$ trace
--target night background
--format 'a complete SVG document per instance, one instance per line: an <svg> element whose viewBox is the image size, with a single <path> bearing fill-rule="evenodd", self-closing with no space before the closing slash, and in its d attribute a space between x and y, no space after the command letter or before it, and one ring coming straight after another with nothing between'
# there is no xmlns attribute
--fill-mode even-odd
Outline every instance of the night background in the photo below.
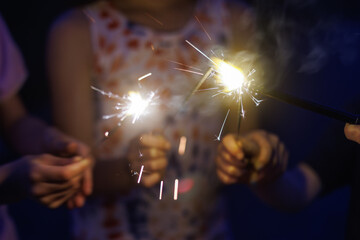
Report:
<svg viewBox="0 0 360 240"><path fill-rule="evenodd" d="M290 45L295 48L293 56L285 66L275 60L277 67L274 76L277 87L291 94L354 113L360 114L360 107L350 103L360 97L360 3L356 1L295 1L260 1L247 1L255 5L259 15L258 20L260 29L263 33L263 50L267 53L269 58L274 57L281 46L275 44L276 34L268 30L267 24L275 17L281 16L283 21L297 21L301 27L292 30L296 32L289 37L285 31L284 37L294 38ZM229 225L233 231L235 239L293 239L344 239L349 196L349 189L345 187L318 199L310 206L298 213L285 213L277 211L261 203L247 187L237 185L224 188L224 199L230 220ZM31 113L51 123L50 100L46 75L45 51L47 34L52 23L60 14L70 8L84 4L85 1L47 1L43 0L31 1L4 1L0 1L0 11L8 26L24 57L29 74L27 82L20 93L25 104ZM344 124L293 106L267 99L259 107L262 113L262 125L264 129L277 133L289 149L290 155L289 169L300 161L304 160L330 125L334 125L342 131ZM24 201L10 205L10 212L16 222L21 240L40 239L62 240L70 238L70 215L65 208L50 210L32 201ZM334 20L336 28L340 30L334 38L321 39L321 34L311 36L315 41L305 41L306 36L319 20L326 21L330 19ZM314 42L331 52L321 62L315 70L305 66L304 70L298 71L306 60L305 53L311 50ZM13 157L3 148L2 159ZM325 32L326 28L319 28ZM338 35L342 36L339 40Z"/></svg>

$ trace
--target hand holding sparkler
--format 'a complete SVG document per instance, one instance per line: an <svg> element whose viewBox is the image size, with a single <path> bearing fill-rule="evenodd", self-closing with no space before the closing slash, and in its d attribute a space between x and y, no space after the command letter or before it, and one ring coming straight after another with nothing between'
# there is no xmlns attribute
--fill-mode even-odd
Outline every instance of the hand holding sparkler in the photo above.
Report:
<svg viewBox="0 0 360 240"><path fill-rule="evenodd" d="M138 138L132 141L132 142L127 155L130 163L131 170L139 173L137 181L147 188L153 186L159 182L164 174L168 163L167 154L171 147L170 143L161 135L147 134L143 134Z"/></svg>
<svg viewBox="0 0 360 240"><path fill-rule="evenodd" d="M77 192L81 191L84 172L91 164L90 160L78 157L68 158L63 158L57 157L47 154L40 154L42 155L25 156L18 160L3 166L0 169L0 173L4 178L0 188L0 192L3 197L0 202L0 204L21 199L25 197L31 197L50 208L54 208L58 207L73 197ZM6 197L10 198L12 199L6 199Z"/></svg>
<svg viewBox="0 0 360 240"><path fill-rule="evenodd" d="M220 143L218 150L218 154L216 158L217 173L221 181L226 184L241 183L245 183L245 184L271 181L276 178L285 171L288 155L284 145L275 135L267 133L268 132L258 130L250 133L242 138L238 138L236 135L230 134L225 136Z"/></svg>

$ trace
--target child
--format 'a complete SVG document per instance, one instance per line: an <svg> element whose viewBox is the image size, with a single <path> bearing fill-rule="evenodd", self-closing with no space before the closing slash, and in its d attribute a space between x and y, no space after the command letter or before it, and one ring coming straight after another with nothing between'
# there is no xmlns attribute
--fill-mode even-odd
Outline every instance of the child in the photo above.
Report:
<svg viewBox="0 0 360 240"><path fill-rule="evenodd" d="M219 45L230 47L231 43L236 43L236 50L247 49L252 20L250 11L243 5L214 0L129 1L121 1L102 1L71 11L60 18L50 35L49 46L49 62L55 117L58 126L67 133L93 146L99 147L97 154L98 161L95 171L95 191L112 193L112 198L97 198L75 213L74 234L79 239L223 239L229 237L216 195L218 186L213 164L217 143L214 136L219 132L225 113L220 100L209 101L211 94L205 93L200 96L192 96L185 112L177 112L182 102L176 99L183 99L188 94L199 79L198 75L174 69L194 70L189 66L200 68L208 61L184 41L187 40L209 54L212 47ZM160 107L133 124L123 121L121 127L99 146L95 144L104 139L104 134L117 125L117 120L102 120L102 115L113 114L116 101L96 93L89 89L92 85L106 92L112 92L121 96L138 89L156 92L159 97ZM131 179L130 170L138 172L143 163L145 167L140 184L146 188L134 186L135 178ZM173 198L174 181L179 178L179 194L177 202ZM185 154L178 151L180 138L187 139ZM164 193L159 201L159 180L164 180ZM129 196L121 197L115 193L135 189ZM148 73L152 73L148 78L137 80ZM231 32L236 29L236 40Z"/></svg>

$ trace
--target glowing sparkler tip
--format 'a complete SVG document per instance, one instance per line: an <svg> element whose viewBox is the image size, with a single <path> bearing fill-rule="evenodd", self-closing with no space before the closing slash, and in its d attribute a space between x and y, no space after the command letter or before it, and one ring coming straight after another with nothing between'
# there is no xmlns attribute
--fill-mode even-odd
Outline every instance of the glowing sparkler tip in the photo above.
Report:
<svg viewBox="0 0 360 240"><path fill-rule="evenodd" d="M245 76L242 71L241 69L237 68L231 64L217 58L214 58L213 61L216 62L216 71L219 75L218 77L220 81L221 81L225 88L225 91L228 92L236 90L241 90L245 81Z"/></svg>

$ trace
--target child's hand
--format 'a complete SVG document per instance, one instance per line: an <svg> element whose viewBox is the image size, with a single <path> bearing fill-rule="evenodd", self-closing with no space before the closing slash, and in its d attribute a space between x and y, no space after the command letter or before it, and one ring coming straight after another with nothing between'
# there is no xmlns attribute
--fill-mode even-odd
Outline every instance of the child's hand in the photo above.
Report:
<svg viewBox="0 0 360 240"><path fill-rule="evenodd" d="M360 125L356 125L348 124L348 123L345 125L344 132L347 139L351 140L360 144Z"/></svg>
<svg viewBox="0 0 360 240"><path fill-rule="evenodd" d="M234 135L230 134L225 136L220 143L216 159L217 173L221 181L226 184L241 183L246 183L244 184L270 181L279 176L286 168L288 155L284 145L275 135L267 133L264 131L255 131L239 139Z"/></svg>
<svg viewBox="0 0 360 240"><path fill-rule="evenodd" d="M91 159L77 157L73 158L61 158L46 154L40 155L26 156L6 166L7 178L6 186L11 188L14 195L17 196L22 196L25 194L35 199L50 208L56 208L58 207L73 197L77 192L81 190L83 177L85 172L91 165Z"/></svg>
<svg viewBox="0 0 360 240"><path fill-rule="evenodd" d="M160 135L147 134L143 134L137 139L132 142L130 149L128 153L128 157L130 162L131 170L139 173L143 164L144 167L140 183L145 187L149 187L153 186L160 181L164 174L168 163L167 154L171 147L170 143L166 140L164 136Z"/></svg>
<svg viewBox="0 0 360 240"><path fill-rule="evenodd" d="M83 177L81 183L81 187L79 190L67 203L68 208L81 207L84 205L86 197L92 193L93 183L93 179L92 172L94 164L94 161L92 157L90 157L90 148L83 143L72 138L62 133L56 129L48 127L44 134L44 149L49 153L62 157L71 157L80 156L89 159L90 163L88 168L84 172Z"/></svg>

